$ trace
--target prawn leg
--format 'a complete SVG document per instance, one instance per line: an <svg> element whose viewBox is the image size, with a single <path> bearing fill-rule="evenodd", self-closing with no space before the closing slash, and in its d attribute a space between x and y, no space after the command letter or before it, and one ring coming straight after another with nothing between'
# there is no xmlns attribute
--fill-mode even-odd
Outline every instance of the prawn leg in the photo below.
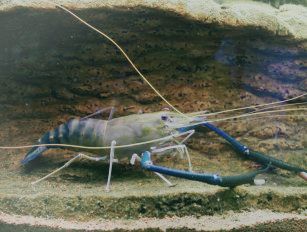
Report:
<svg viewBox="0 0 307 232"><path fill-rule="evenodd" d="M57 169L49 174L38 180L31 183L34 185L46 179L62 170L67 167L76 160L81 159L86 159L94 161L99 161L106 160L106 156L100 157L94 157L88 156L82 153L79 153L79 154L68 161L61 167ZM112 170L113 163L119 162L114 157L114 153L116 142L117 141L112 141L111 145L111 149L109 159L109 170L107 183L106 187L106 191L110 191L110 187Z"/></svg>
<svg viewBox="0 0 307 232"><path fill-rule="evenodd" d="M192 166L190 156L187 148L186 145L182 144L178 144L178 145L169 146L167 147L159 148L152 150L152 152L153 154L158 153L160 153L168 150L175 149L179 150L180 153L185 153L186 157L187 157L188 163L189 171L192 172Z"/></svg>
<svg viewBox="0 0 307 232"><path fill-rule="evenodd" d="M174 134L172 140L178 145L173 145L161 148L153 148L152 151L154 153L159 153L163 152L167 150L173 149L177 149L177 150L181 155L182 157L182 154L185 154L187 158L189 169L189 171L192 171L192 165L191 160L187 147L183 143L187 141L195 132L195 130L190 130L182 132L181 132L177 134ZM183 140L179 141L178 140L177 138L181 137L184 136Z"/></svg>
<svg viewBox="0 0 307 232"><path fill-rule="evenodd" d="M90 118L100 114L103 114L105 112L110 111L109 115L108 120L111 120L113 117L113 115L115 111L115 107L111 106L113 107L109 107L103 108L89 115L82 118L80 119L82 120Z"/></svg>
<svg viewBox="0 0 307 232"><path fill-rule="evenodd" d="M183 153L185 153L187 158L189 167L189 171L192 172L192 166L190 156L187 148L185 144L184 146L183 144L195 133L195 130L191 130L186 132L188 133L187 136L181 141L177 141L179 140L174 139L176 143L180 144L179 145L183 145L183 146ZM179 151L180 153L180 150Z"/></svg>
<svg viewBox="0 0 307 232"><path fill-rule="evenodd" d="M106 156L98 157L93 157L86 155L82 153L79 153L79 154L68 161L61 167L52 172L40 179L31 183L33 185L37 184L42 181L57 173L67 167L76 160L81 159L85 159L98 162L99 161L101 161L106 160Z"/></svg>
<svg viewBox="0 0 307 232"><path fill-rule="evenodd" d="M113 163L118 161L114 158L114 153L116 142L114 139L111 143L111 148L109 158L109 171L108 175L107 184L105 189L108 193L110 191L110 187L111 179L112 171Z"/></svg>
<svg viewBox="0 0 307 232"><path fill-rule="evenodd" d="M169 187L172 187L176 185L174 184L173 184L165 177L161 174L157 172L154 172L157 176L163 180ZM135 164L135 160L139 160L137 161L141 162L141 159L136 153L132 155L130 162L131 165L134 165Z"/></svg>

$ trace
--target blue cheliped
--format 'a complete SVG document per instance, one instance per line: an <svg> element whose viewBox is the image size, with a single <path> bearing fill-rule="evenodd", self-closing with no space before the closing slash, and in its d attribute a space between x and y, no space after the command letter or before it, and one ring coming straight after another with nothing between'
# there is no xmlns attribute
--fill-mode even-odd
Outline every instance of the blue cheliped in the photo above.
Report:
<svg viewBox="0 0 307 232"><path fill-rule="evenodd" d="M267 172L271 166L273 166L296 172L306 172L306 170L286 163L282 161L258 152L251 150L247 147L232 137L224 131L218 128L210 123L206 122L199 125L184 127L178 129L179 132L184 132L189 130L194 129L198 126L203 126L214 132L227 141L239 154L244 155L253 160L264 165L265 168L239 175L233 176L220 176L216 174L202 173L198 173L168 168L160 166L154 165L151 160L151 155L149 151L144 152L142 155L141 164L144 169L162 174L168 175L191 180L195 181L204 182L213 185L218 185L224 187L233 187L244 184L250 184L254 182L255 177L259 174Z"/></svg>
<svg viewBox="0 0 307 232"><path fill-rule="evenodd" d="M151 154L148 150L142 154L142 159L141 164L144 169L151 171L156 172L167 175L174 176L181 178L183 178L196 181L205 182L209 184L216 185L221 185L223 179L219 176L220 175L203 173L203 174L185 171L168 168L160 166L153 165L151 159Z"/></svg>
<svg viewBox="0 0 307 232"><path fill-rule="evenodd" d="M272 166L276 167L290 171L297 173L304 172L306 172L306 170L302 168L289 164L275 158L253 150L242 144L238 141L222 130L212 124L206 122L201 125L211 130L230 143L230 144L238 153L247 157L247 158L259 163L265 165L271 164Z"/></svg>
<svg viewBox="0 0 307 232"><path fill-rule="evenodd" d="M239 175L233 176L220 176L216 174L204 173L198 173L168 168L160 166L154 165L151 160L151 154L148 150L142 154L141 164L143 169L150 171L156 172L162 174L168 175L190 180L195 181L203 182L208 184L221 186L224 187L228 187L232 188L244 184L251 184L254 180L257 175L268 171L270 164L266 168L247 173Z"/></svg>

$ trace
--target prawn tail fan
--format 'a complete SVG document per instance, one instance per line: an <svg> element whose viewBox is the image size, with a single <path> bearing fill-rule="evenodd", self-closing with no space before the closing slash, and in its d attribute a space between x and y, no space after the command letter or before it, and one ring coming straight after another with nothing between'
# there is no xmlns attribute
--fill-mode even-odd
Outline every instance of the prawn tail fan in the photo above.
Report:
<svg viewBox="0 0 307 232"><path fill-rule="evenodd" d="M31 161L35 159L41 155L42 153L48 149L46 146L42 146L40 147L34 147L29 151L25 157L21 162L22 165L28 164Z"/></svg>

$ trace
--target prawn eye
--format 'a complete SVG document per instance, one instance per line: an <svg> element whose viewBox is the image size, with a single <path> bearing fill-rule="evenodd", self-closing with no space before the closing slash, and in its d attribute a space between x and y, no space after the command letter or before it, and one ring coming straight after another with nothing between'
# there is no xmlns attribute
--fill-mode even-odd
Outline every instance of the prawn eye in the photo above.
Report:
<svg viewBox="0 0 307 232"><path fill-rule="evenodd" d="M161 118L163 121L167 121L168 120L168 116L166 115L162 115Z"/></svg>

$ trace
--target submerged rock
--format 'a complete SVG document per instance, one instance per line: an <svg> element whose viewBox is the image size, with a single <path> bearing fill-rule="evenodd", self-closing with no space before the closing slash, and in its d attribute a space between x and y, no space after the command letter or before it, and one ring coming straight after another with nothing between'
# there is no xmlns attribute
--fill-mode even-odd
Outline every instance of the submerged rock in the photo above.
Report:
<svg viewBox="0 0 307 232"><path fill-rule="evenodd" d="M90 0L83 0L75 2L64 0L60 0L55 2L75 9L99 7L149 7L164 10L170 10L178 13L187 16L209 23L217 23L221 25L242 26L247 26L260 27L280 35L291 35L295 38L300 39L307 39L307 8L302 5L293 5L290 0L286 2L290 4L273 3L273 6L266 3L248 0L208 0L204 1L194 0L185 1L179 0L134 0L130 1L122 0L110 0L106 1ZM1 1L0 9L7 10L16 6L22 6L42 8L53 8L54 6L49 2L33 0L28 1L22 0L14 0L12 1ZM293 1L293 3L301 3L298 1ZM300 2L304 5L304 0Z"/></svg>

